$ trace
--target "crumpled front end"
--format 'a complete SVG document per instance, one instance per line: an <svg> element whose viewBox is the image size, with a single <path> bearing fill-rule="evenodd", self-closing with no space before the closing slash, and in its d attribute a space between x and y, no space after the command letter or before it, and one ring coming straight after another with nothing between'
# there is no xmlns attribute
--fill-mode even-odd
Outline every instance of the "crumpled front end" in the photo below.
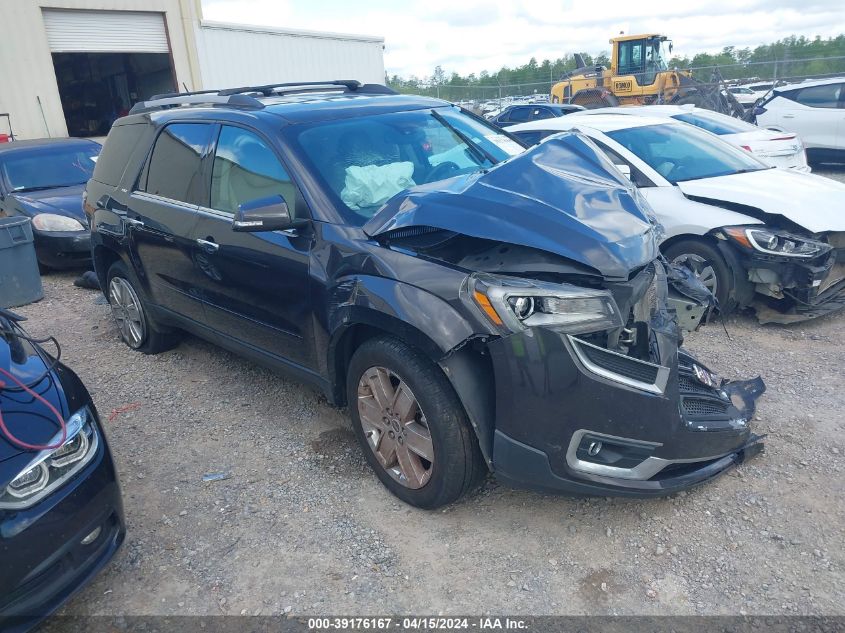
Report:
<svg viewBox="0 0 845 633"><path fill-rule="evenodd" d="M748 278L762 298L754 303L759 322L790 323L800 322L845 309L845 232L826 233L819 241L828 247L815 257L803 259L795 258L774 258L755 252L743 253L744 264L748 270Z"/></svg>
<svg viewBox="0 0 845 633"><path fill-rule="evenodd" d="M619 328L572 335L563 328L531 327L488 342L496 380L496 414L493 465L498 477L522 486L578 494L647 496L666 494L705 482L760 451L763 445L749 428L757 398L766 389L761 379L734 382L723 380L681 348L681 333L674 314L669 308L665 269L657 260L627 281L606 284L624 320Z"/></svg>

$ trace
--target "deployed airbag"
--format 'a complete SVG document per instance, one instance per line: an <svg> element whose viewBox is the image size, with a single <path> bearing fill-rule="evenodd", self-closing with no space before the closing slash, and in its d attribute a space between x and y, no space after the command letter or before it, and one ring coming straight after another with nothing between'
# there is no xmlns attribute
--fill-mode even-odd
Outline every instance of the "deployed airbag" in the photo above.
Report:
<svg viewBox="0 0 845 633"><path fill-rule="evenodd" d="M341 199L350 209L359 209L363 207L373 207L381 204L398 193L416 184L413 180L413 162L398 162L382 165L350 166L346 168L345 185L341 193Z"/></svg>

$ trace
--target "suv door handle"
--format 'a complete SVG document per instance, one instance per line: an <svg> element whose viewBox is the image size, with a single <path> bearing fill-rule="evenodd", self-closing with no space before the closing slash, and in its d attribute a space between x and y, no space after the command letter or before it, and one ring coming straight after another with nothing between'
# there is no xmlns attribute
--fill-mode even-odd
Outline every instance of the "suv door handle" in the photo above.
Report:
<svg viewBox="0 0 845 633"><path fill-rule="evenodd" d="M127 217L122 217L123 221L127 224L133 227L137 228L144 227L144 223L143 221Z"/></svg>
<svg viewBox="0 0 845 633"><path fill-rule="evenodd" d="M219 244L213 241L206 240L200 239L196 239L196 243L205 251L208 253L216 253L219 248Z"/></svg>
<svg viewBox="0 0 845 633"><path fill-rule="evenodd" d="M795 115L789 114L785 114L784 113L783 118L788 119L796 118L795 117Z"/></svg>

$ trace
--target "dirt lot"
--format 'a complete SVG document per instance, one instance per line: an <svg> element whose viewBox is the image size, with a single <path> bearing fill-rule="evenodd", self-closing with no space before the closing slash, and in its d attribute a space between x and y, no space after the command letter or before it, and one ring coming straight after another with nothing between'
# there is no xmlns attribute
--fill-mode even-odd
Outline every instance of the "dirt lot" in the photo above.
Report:
<svg viewBox="0 0 845 633"><path fill-rule="evenodd" d="M153 357L132 352L119 341L106 303L98 293L73 287L70 273L45 277L45 300L21 309L33 334L57 334L64 348L64 359L88 384L101 413L122 478L129 533L125 545L107 570L65 608L65 614L371 614L375 613L654 614L845 614L845 482L843 426L845 422L845 314L798 326L760 326L747 314L728 320L731 340L715 325L689 337L687 346L726 376L764 375L770 390L760 401L755 431L768 434L766 453L712 484L673 498L643 502L603 499L579 500L511 490L490 480L467 500L439 512L417 511L394 499L367 470L344 414L328 406L320 394L191 337L172 352ZM202 482L207 473L227 473L225 480Z"/></svg>

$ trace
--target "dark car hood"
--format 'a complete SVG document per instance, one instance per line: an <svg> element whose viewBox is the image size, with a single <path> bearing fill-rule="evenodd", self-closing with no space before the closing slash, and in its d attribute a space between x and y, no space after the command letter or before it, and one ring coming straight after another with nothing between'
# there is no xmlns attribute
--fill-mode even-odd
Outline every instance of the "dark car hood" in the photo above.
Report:
<svg viewBox="0 0 845 633"><path fill-rule="evenodd" d="M72 217L87 226L87 222L82 205L82 193L85 185L74 185L74 186L27 192L13 193L12 197L23 207L22 211L32 213L50 213Z"/></svg>
<svg viewBox="0 0 845 633"><path fill-rule="evenodd" d="M6 382L6 387L0 390L0 407L6 427L20 440L32 444L47 444L60 429L56 418L45 404L17 388L4 374L0 373L0 381ZM0 368L10 373L29 386L64 415L68 415L65 395L57 376L54 371L36 384L29 384L47 371L44 361L36 352L34 348L25 342L12 344L0 335ZM24 451L10 442L0 430L0 490L19 473L20 460L7 461Z"/></svg>
<svg viewBox="0 0 845 633"><path fill-rule="evenodd" d="M575 133L555 137L483 173L454 178L408 189L391 198L363 228L370 237L383 236L398 229L413 227L432 227L480 238L521 245L554 253L593 268L608 278L627 278L630 272L651 262L658 254L652 223L635 198L632 187L591 142Z"/></svg>

